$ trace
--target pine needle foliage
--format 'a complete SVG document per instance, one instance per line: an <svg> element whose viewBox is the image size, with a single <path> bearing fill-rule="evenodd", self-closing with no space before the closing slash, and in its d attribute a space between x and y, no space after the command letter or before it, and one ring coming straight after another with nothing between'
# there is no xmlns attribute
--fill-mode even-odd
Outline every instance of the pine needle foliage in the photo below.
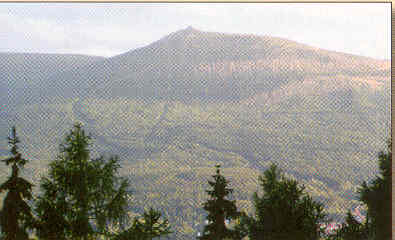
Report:
<svg viewBox="0 0 395 240"><path fill-rule="evenodd" d="M204 228L202 236L197 238L200 240L210 240L237 239L239 238L237 231L226 228L225 221L228 220L236 219L240 216L240 212L237 209L235 202L235 200L230 200L226 198L233 192L234 189L228 188L229 181L220 173L220 165L216 165L216 174L212 176L214 180L212 181L209 180L208 183L212 189L206 191L210 198L204 203L204 208L208 213L207 219L208 223Z"/></svg>
<svg viewBox="0 0 395 240"><path fill-rule="evenodd" d="M305 191L304 186L300 186L296 180L288 179L282 175L276 165L272 165L269 169L264 172L263 176L259 176L259 181L263 191L263 196L259 196L256 192L253 197L255 209L255 217L244 216L242 222L250 240L318 240L322 235L322 230L319 225L326 220L326 216L323 212L323 205L313 200Z"/></svg>
<svg viewBox="0 0 395 240"><path fill-rule="evenodd" d="M369 185L364 181L358 191L360 201L367 205L368 211L367 213L369 222L368 221L369 234L370 238L379 240L390 240L392 232L391 204L392 175L391 173L392 163L392 139L387 140L387 152L381 151L378 155L378 160L380 173Z"/></svg>
<svg viewBox="0 0 395 240"><path fill-rule="evenodd" d="M117 176L117 172L120 166L118 157L113 156L108 159L101 157L97 159L91 159L90 154L89 147L91 143L91 137L86 135L80 124L76 124L66 137L64 142L60 147L61 152L56 160L50 163L49 176L41 179L41 185L42 193L38 198L36 209L35 209L39 218L38 231L38 236L42 239L81 239L86 240L96 236L108 236L112 234L107 230L108 224L120 225L121 229L127 218L127 196L129 184L125 178Z"/></svg>
<svg viewBox="0 0 395 240"><path fill-rule="evenodd" d="M4 240L21 240L28 239L27 229L31 229L33 225L33 216L31 212L31 208L28 201L32 199L32 184L20 176L19 171L28 161L22 157L18 150L18 143L20 143L19 139L16 134L16 128L12 127L11 135L8 139L8 143L12 146L10 151L12 156L2 161L8 166L11 165L11 175L7 180L7 181L0 185L0 193L6 190L7 194L4 200L3 208L1 212L0 221L1 230Z"/></svg>

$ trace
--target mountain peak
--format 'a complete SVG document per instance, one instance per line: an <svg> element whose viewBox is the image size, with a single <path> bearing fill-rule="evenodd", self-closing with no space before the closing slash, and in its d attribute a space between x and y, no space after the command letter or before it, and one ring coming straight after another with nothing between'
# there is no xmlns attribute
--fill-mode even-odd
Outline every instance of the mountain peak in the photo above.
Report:
<svg viewBox="0 0 395 240"><path fill-rule="evenodd" d="M191 25L187 27L184 31L191 32L198 32L198 30L193 27Z"/></svg>
<svg viewBox="0 0 395 240"><path fill-rule="evenodd" d="M188 27L177 31L170 34L166 36L158 41L153 43L154 44L162 43L170 41L183 41L188 38L192 36L195 36L201 33L201 31L200 31L195 28L191 26L188 26ZM179 42L176 43L179 45Z"/></svg>
<svg viewBox="0 0 395 240"><path fill-rule="evenodd" d="M195 34L200 33L202 32L197 29L191 26L188 26L187 28L179 30L179 31L175 33L178 33L180 35L184 36L188 36L192 34Z"/></svg>

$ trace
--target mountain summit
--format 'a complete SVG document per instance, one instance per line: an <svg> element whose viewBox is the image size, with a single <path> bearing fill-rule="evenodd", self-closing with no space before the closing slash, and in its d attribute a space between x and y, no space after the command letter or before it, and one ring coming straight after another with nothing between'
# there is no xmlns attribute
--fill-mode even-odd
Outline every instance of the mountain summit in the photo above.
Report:
<svg viewBox="0 0 395 240"><path fill-rule="evenodd" d="M180 31L186 32L193 33L201 32L199 30L191 26L189 26L185 29Z"/></svg>
<svg viewBox="0 0 395 240"><path fill-rule="evenodd" d="M192 27L188 27L179 31L172 33L149 45L123 54L75 68L52 76L45 82L50 84L42 91L49 92L66 97L92 95L109 96L169 98L189 101L193 99L198 100L242 101L252 103L265 104L270 96L279 99L290 96L311 94L330 95L340 92L347 93L363 90L372 91L389 86L389 80L390 62L319 49L292 41L279 38L264 36L207 32L197 30Z"/></svg>

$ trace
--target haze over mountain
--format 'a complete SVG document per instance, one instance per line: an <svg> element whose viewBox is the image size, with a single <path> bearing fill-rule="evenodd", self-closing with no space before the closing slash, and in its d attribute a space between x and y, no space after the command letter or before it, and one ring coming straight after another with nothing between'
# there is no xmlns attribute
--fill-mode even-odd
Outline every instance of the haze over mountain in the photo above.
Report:
<svg viewBox="0 0 395 240"><path fill-rule="evenodd" d="M389 133L390 113L390 62L320 49L284 39L264 36L203 32L190 27L171 34L146 46L109 58L65 55L15 54L0 54L0 81L10 97L0 103L6 106L1 116L5 120L0 127L2 137L0 152L5 154L8 129L15 124L19 128L24 149L31 159L34 170L29 174L36 182L45 171L45 164L55 158L57 146L75 121L81 122L94 139L93 151L119 154L124 163L122 173L130 178L135 185L133 197L137 207L131 210L138 213L146 203L165 208L170 216L170 221L176 223L177 239L191 239L199 228L203 218L201 204L206 197L204 191L207 178L213 173L213 165L221 163L235 190L235 197L241 207L251 210L250 196L256 190L258 175L274 161L288 174L305 184L312 195L327 204L331 216L338 217L343 210L356 203L352 195L362 180L367 180L376 173L376 153L383 148Z"/></svg>

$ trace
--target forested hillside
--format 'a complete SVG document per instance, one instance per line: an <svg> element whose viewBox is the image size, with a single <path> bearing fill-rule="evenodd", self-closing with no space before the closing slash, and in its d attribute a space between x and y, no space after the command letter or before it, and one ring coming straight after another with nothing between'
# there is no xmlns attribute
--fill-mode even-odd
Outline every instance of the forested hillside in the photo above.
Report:
<svg viewBox="0 0 395 240"><path fill-rule="evenodd" d="M324 203L330 216L339 219L344 217L344 211L358 205L356 190L363 180L373 179L378 170L375 160L379 149L383 149L390 129L390 62L319 49L284 39L262 36L214 33L189 28L171 34L147 46L110 58L29 54L0 54L0 82L4 83L1 88L0 136L7 136L12 125L17 126L21 140L21 152L31 160L30 167L23 171L25 176L35 184L32 191L37 191L39 178L47 173L48 163L56 158L59 145L75 122L79 122L95 140L92 149L93 157L103 153L120 155L120 174L133 182L133 204L130 211L141 214L146 203L163 210L173 224L176 239L189 239L201 230L205 214L201 207L206 198L207 180L212 174L213 165L221 164L223 176L231 180L238 207L252 213L251 195L258 190L258 176L274 163L284 170L284 174L306 185L306 191L314 198ZM9 155L6 137L0 138L0 153L3 158ZM9 169L0 168L0 183L10 174Z"/></svg>

